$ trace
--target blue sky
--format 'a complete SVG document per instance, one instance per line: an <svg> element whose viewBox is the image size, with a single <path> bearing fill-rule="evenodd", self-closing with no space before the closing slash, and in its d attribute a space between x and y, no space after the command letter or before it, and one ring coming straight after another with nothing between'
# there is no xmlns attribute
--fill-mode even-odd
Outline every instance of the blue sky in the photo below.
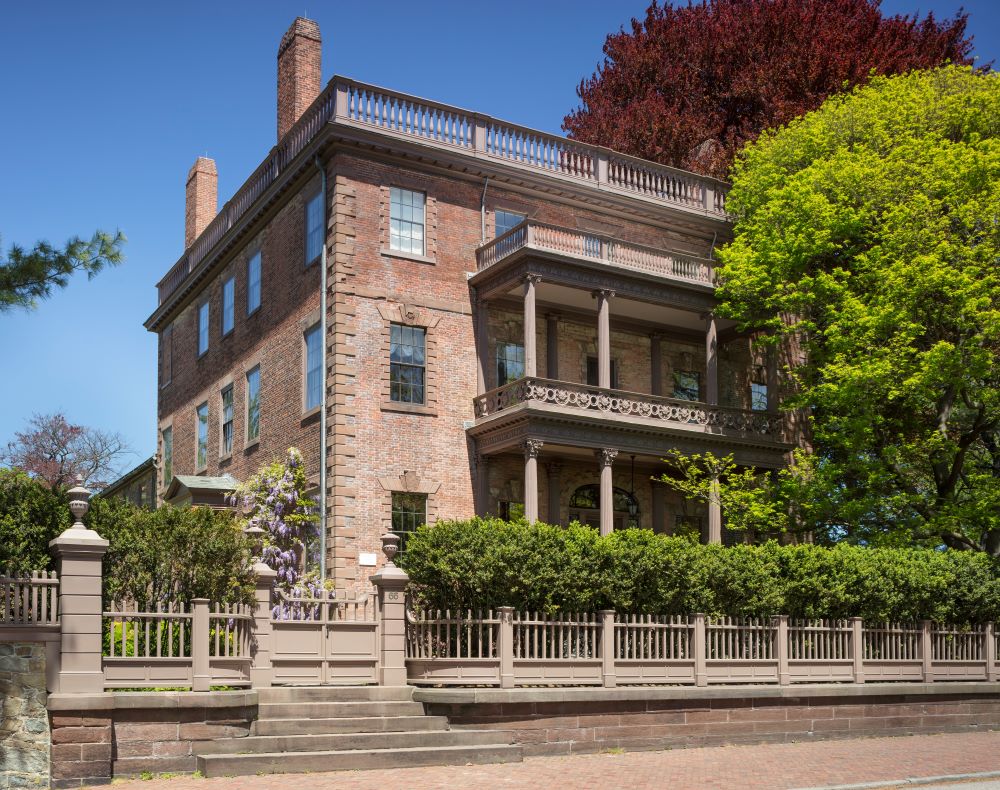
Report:
<svg viewBox="0 0 1000 790"><path fill-rule="evenodd" d="M182 254L185 174L197 155L211 155L218 163L220 203L228 199L275 142L275 57L279 38L297 14L318 20L324 37L323 82L336 73L465 107L558 134L564 114L576 105L575 85L596 68L605 36L645 12L648 0L508 0L501 4L461 2L333 2L329 0L138 3L23 2L6 4L0 18L0 150L0 243L29 246L42 237L61 245L70 235L120 228L129 236L126 263L93 279L78 278L35 311L0 314L0 444L5 444L33 413L63 411L72 422L121 432L136 450L135 463L151 454L155 443L155 339L141 325L155 306L155 283ZM1000 3L990 0L884 1L886 13L933 12L948 17L964 4L980 59L1000 63Z"/></svg>

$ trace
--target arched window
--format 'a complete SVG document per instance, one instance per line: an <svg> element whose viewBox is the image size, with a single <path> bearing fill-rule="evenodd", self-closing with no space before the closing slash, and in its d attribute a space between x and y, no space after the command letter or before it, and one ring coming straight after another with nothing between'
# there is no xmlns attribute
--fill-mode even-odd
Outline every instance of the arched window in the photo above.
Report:
<svg viewBox="0 0 1000 790"><path fill-rule="evenodd" d="M569 500L570 518L593 526L599 526L600 500L600 486L596 484L591 484L578 487ZM614 527L617 529L638 527L640 522L640 512L637 499L626 490L615 487L613 493Z"/></svg>

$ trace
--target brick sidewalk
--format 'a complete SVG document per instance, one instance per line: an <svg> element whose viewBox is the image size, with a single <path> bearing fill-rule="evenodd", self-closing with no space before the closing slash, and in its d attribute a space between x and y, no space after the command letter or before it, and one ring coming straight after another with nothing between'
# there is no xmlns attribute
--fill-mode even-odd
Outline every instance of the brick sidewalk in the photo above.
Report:
<svg viewBox="0 0 1000 790"><path fill-rule="evenodd" d="M666 788L673 790L730 789L753 790L812 787L908 778L1000 771L1000 732L968 733L687 749L670 751L532 758L521 764L435 767L334 773L204 779L185 777L134 782L134 790L378 790L401 788L408 790L454 790L458 788L629 788ZM133 782L119 786L133 790Z"/></svg>

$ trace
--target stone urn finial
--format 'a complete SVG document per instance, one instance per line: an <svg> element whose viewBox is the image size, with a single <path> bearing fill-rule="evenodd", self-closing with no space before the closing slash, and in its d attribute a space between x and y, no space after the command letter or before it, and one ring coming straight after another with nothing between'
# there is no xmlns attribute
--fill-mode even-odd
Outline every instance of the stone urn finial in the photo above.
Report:
<svg viewBox="0 0 1000 790"><path fill-rule="evenodd" d="M394 567L394 559L399 550L400 538L397 534L388 533L381 536L382 545L382 549L387 559L387 564Z"/></svg>
<svg viewBox="0 0 1000 790"><path fill-rule="evenodd" d="M71 528L81 530L86 529L82 520L89 509L89 498L91 493L87 488L83 486L83 477L78 474L75 486L68 490L67 494L69 501L69 508L75 520Z"/></svg>

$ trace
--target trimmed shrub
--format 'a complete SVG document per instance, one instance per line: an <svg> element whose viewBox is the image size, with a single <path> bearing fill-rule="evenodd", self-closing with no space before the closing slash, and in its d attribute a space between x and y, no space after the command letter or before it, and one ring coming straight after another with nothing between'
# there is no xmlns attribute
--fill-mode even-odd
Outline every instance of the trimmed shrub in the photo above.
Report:
<svg viewBox="0 0 1000 790"><path fill-rule="evenodd" d="M0 468L0 572L9 570L19 574L37 570L47 570L55 567L48 549L48 542L59 535L72 521L66 500L61 494L36 481L24 472L14 469Z"/></svg>
<svg viewBox="0 0 1000 790"><path fill-rule="evenodd" d="M860 616L871 622L931 619L961 624L1000 619L1000 565L984 553L916 549L866 548L841 544L832 548L810 545L783 546L772 541L761 545L703 546L686 539L659 535L646 530L624 530L603 537L591 528L572 523L568 528L479 518L466 521L445 521L418 529L409 539L401 563L411 577L411 595L418 606L457 610L512 606L519 610L552 612L596 611L605 607L632 613L768 616L778 614L811 618Z"/></svg>

